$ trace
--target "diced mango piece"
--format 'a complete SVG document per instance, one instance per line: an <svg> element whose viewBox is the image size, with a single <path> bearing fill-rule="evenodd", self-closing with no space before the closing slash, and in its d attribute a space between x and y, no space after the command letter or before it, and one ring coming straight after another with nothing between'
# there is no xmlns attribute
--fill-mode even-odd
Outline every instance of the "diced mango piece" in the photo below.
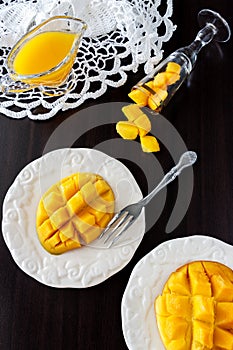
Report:
<svg viewBox="0 0 233 350"><path fill-rule="evenodd" d="M163 330L163 338L166 343L170 344L171 341L179 339L185 339L185 335L187 331L188 327L188 322L183 319L176 316L162 317L164 316L158 316L158 327ZM174 327L174 324L179 325L176 327Z"/></svg>
<svg viewBox="0 0 233 350"><path fill-rule="evenodd" d="M63 243L69 239L69 237L68 237L64 234L62 232L62 228L59 232L59 237L61 242Z"/></svg>
<svg viewBox="0 0 233 350"><path fill-rule="evenodd" d="M65 205L65 202L61 194L56 190L56 192L54 191L52 191L44 196L43 201L44 208L48 215L49 216L60 207Z"/></svg>
<svg viewBox="0 0 233 350"><path fill-rule="evenodd" d="M167 85L171 85L175 83L180 80L180 75L179 75L175 73L171 73L167 72L166 75L166 77Z"/></svg>
<svg viewBox="0 0 233 350"><path fill-rule="evenodd" d="M101 227L100 227L97 225L93 225L93 227L82 233L81 234L82 239L83 239L86 244L89 244L97 238L99 237L102 231Z"/></svg>
<svg viewBox="0 0 233 350"><path fill-rule="evenodd" d="M136 139L137 135L138 137L138 131L139 133L137 126L136 126L132 123L128 121L120 121L116 124L116 128L117 132L123 139L132 140Z"/></svg>
<svg viewBox="0 0 233 350"><path fill-rule="evenodd" d="M67 206L71 214L78 214L86 205L86 204L81 193L79 192L78 192L68 201Z"/></svg>
<svg viewBox="0 0 233 350"><path fill-rule="evenodd" d="M74 231L74 233L72 239L67 239L69 240L65 241L65 246L69 248L70 249L81 248L80 238L77 232L78 231Z"/></svg>
<svg viewBox="0 0 233 350"><path fill-rule="evenodd" d="M155 87L154 89L156 93L160 99L160 101L164 101L167 97L168 96L168 92L165 90L158 87Z"/></svg>
<svg viewBox="0 0 233 350"><path fill-rule="evenodd" d="M188 296L184 296L173 294L166 294L162 297L165 297L167 310L169 314L174 315L180 317L189 318L191 314L191 310L192 306L190 302L190 298Z"/></svg>
<svg viewBox="0 0 233 350"><path fill-rule="evenodd" d="M231 329L233 329L233 303L231 302L217 302L216 305L215 309L216 311L216 320L215 318L216 325L222 328Z"/></svg>
<svg viewBox="0 0 233 350"><path fill-rule="evenodd" d="M148 99L148 105L152 110L156 110L160 108L162 103L166 99L168 95L167 91L158 87L156 87L154 88L155 94L153 95L151 94Z"/></svg>
<svg viewBox="0 0 233 350"><path fill-rule="evenodd" d="M213 327L211 324L199 321L200 320L193 320L193 341L198 343L202 345L202 346L206 346L207 348L212 349L213 345Z"/></svg>
<svg viewBox="0 0 233 350"><path fill-rule="evenodd" d="M151 93L153 93L154 89L154 83L152 79L151 81L149 81L146 83L144 85L146 89L149 88L148 91Z"/></svg>
<svg viewBox="0 0 233 350"><path fill-rule="evenodd" d="M109 213L107 213L98 221L97 222L100 227L104 228L106 227L108 222L109 222L111 218L111 214Z"/></svg>
<svg viewBox="0 0 233 350"><path fill-rule="evenodd" d="M77 190L78 191L86 184L89 182L90 183L95 183L99 178L98 174L86 173L76 173L75 175L74 173L73 179L74 179Z"/></svg>
<svg viewBox="0 0 233 350"><path fill-rule="evenodd" d="M77 236L75 234L76 232L76 231L72 222L70 221L69 221L60 228L59 233L62 242L63 241L67 241L69 239L73 239ZM78 242L80 241L76 239Z"/></svg>
<svg viewBox="0 0 233 350"><path fill-rule="evenodd" d="M145 92L141 90L137 89L133 89L128 95L136 104L142 107L147 105L148 95L149 95L145 88Z"/></svg>
<svg viewBox="0 0 233 350"><path fill-rule="evenodd" d="M163 316L169 316L169 313L167 309L167 303L165 295L163 294L164 295L159 295L156 299L154 304L155 310L156 315Z"/></svg>
<svg viewBox="0 0 233 350"><path fill-rule="evenodd" d="M220 268L221 274L221 276L225 276L227 279L233 283L233 271L228 267L222 264L218 264Z"/></svg>
<svg viewBox="0 0 233 350"><path fill-rule="evenodd" d="M104 195L103 193L101 198L105 201L104 205L105 204L107 208L112 207L112 205L114 201L114 197L112 192L111 191L107 191L109 192L105 192Z"/></svg>
<svg viewBox="0 0 233 350"><path fill-rule="evenodd" d="M86 211L80 212L77 216L73 217L72 221L77 231L81 234L90 229L91 229L91 227L95 225L95 216L91 214Z"/></svg>
<svg viewBox="0 0 233 350"><path fill-rule="evenodd" d="M80 245L77 241L69 239L70 240L65 241L63 246L61 248L60 246L58 251L58 245L57 247L56 245L55 250L57 254L60 254L66 252L68 250L76 249L81 247L81 243Z"/></svg>
<svg viewBox="0 0 233 350"><path fill-rule="evenodd" d="M37 225L40 226L43 222L49 218L49 217L46 210L45 209L43 203L43 201L40 201L37 211Z"/></svg>
<svg viewBox="0 0 233 350"><path fill-rule="evenodd" d="M55 243L55 241L46 241L45 243L45 247L47 247L47 250L52 253L55 254L61 254L67 251L67 250L76 249L81 247L77 234L75 236L75 232L72 237L73 238L67 238L66 235L61 232L58 232L59 238L60 240ZM64 232L66 232L66 234L69 230L69 236L70 234L70 223L67 224L68 227L66 229L64 226ZM73 227L72 230L73 232Z"/></svg>
<svg viewBox="0 0 233 350"><path fill-rule="evenodd" d="M161 104L161 99L157 96L159 95L150 95L148 99L148 104L149 108L153 110L157 110L160 106Z"/></svg>
<svg viewBox="0 0 233 350"><path fill-rule="evenodd" d="M233 348L233 334L230 332L225 330L218 327L216 327L214 333L214 344L222 349L227 350L232 350Z"/></svg>
<svg viewBox="0 0 233 350"><path fill-rule="evenodd" d="M191 290L193 295L197 295L201 293L202 295L211 297L212 293L211 284L207 275L203 267L201 262L194 262L194 263L188 265L188 271L190 282Z"/></svg>
<svg viewBox="0 0 233 350"><path fill-rule="evenodd" d="M50 216L50 220L53 225L59 229L60 228L68 221L69 221L70 217L69 211L68 211L66 207L62 207L58 209Z"/></svg>
<svg viewBox="0 0 233 350"><path fill-rule="evenodd" d="M143 152L158 152L160 149L159 144L157 140L154 136L149 136L147 135L143 137L140 137L141 144Z"/></svg>
<svg viewBox="0 0 233 350"><path fill-rule="evenodd" d="M233 301L233 284L226 278L222 276L218 275L213 275L211 279L213 294L216 300L219 301Z"/></svg>
<svg viewBox="0 0 233 350"><path fill-rule="evenodd" d="M175 293L181 295L190 295L190 287L188 278L187 274L182 271L178 271L175 273L171 274L171 275L167 284L165 285L167 286L170 293Z"/></svg>
<svg viewBox="0 0 233 350"><path fill-rule="evenodd" d="M82 194L83 199L88 206L97 196L98 196L95 185L93 183L89 182L87 182L80 190L81 196Z"/></svg>
<svg viewBox="0 0 233 350"><path fill-rule="evenodd" d="M61 186L61 191L65 199L68 200L74 195L77 191L76 185L74 179L69 177L67 180L67 181L62 182L60 188Z"/></svg>
<svg viewBox="0 0 233 350"><path fill-rule="evenodd" d="M228 267L222 264L216 262L204 261L203 260L203 265L207 274L209 278L210 279L211 279L213 275L219 275L223 277L232 282L233 282L233 271Z"/></svg>
<svg viewBox="0 0 233 350"><path fill-rule="evenodd" d="M160 72L162 73L158 73L154 78L153 83L155 87L159 87L163 89L166 89L167 84L166 73L167 72Z"/></svg>
<svg viewBox="0 0 233 350"><path fill-rule="evenodd" d="M87 209L87 211L91 214L95 216L96 220L96 222L99 222L105 214L107 209L106 209L105 205L100 205L102 206L93 206L95 207L89 206Z"/></svg>
<svg viewBox="0 0 233 350"><path fill-rule="evenodd" d="M143 112L140 107L136 104L129 104L131 105L127 105L122 108L122 111L128 120L128 121L132 122L143 114Z"/></svg>
<svg viewBox="0 0 233 350"><path fill-rule="evenodd" d="M167 63L166 72L170 72L175 73L179 75L180 75L181 70L181 66L178 64L174 62L170 62L168 64Z"/></svg>
<svg viewBox="0 0 233 350"><path fill-rule="evenodd" d="M188 345L185 339L174 339L176 340L172 340L169 344L167 349L170 350L185 350L189 349L189 343Z"/></svg>
<svg viewBox="0 0 233 350"><path fill-rule="evenodd" d="M97 180L94 185L96 189L97 194L102 197L103 194L109 191L109 185L102 179L98 180Z"/></svg>
<svg viewBox="0 0 233 350"><path fill-rule="evenodd" d="M46 243L51 248L55 247L56 245L60 243L60 241L61 241L59 236L59 232L58 231L49 238L48 239Z"/></svg>
<svg viewBox="0 0 233 350"><path fill-rule="evenodd" d="M197 320L198 320L209 323L214 323L214 321L215 313L214 315L215 299L212 297L208 297L201 295L196 295L192 297L193 312L193 317Z"/></svg>
<svg viewBox="0 0 233 350"><path fill-rule="evenodd" d="M57 232L57 228L53 226L50 220L48 219L43 222L43 223L38 226L38 235L40 239L40 241L44 242L45 240L49 238L56 232Z"/></svg>
<svg viewBox="0 0 233 350"><path fill-rule="evenodd" d="M141 137L145 136L146 134L147 136L148 131L143 128L140 128L139 126L138 130L140 138Z"/></svg>
<svg viewBox="0 0 233 350"><path fill-rule="evenodd" d="M92 211L96 211L96 215L95 213L96 219L100 215L102 211L102 207L106 208L105 209L105 212L109 213L113 213L114 211L114 200L112 200L112 197L110 193L109 192L105 192L102 196L101 198L97 198L90 203L89 202L89 207L90 207L94 210ZM88 209L88 210L90 213L92 212Z"/></svg>
<svg viewBox="0 0 233 350"><path fill-rule="evenodd" d="M148 117L144 113L136 119L135 120L134 122L137 127L138 127L139 131L139 135L141 136L145 136L151 129L151 123Z"/></svg>

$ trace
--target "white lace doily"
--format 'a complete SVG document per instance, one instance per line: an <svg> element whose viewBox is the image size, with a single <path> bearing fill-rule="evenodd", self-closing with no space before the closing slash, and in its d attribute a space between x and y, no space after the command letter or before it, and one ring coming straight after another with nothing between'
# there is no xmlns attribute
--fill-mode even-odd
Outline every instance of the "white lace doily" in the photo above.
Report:
<svg viewBox="0 0 233 350"><path fill-rule="evenodd" d="M1 42L0 55L0 74L3 79L7 72L6 65L6 58L13 44L27 31L47 18L56 15L69 15L81 18L87 23L88 29L81 43L73 69L74 85L71 91L60 97L51 97L43 95L37 88L25 93L8 95L0 92L0 113L12 118L23 118L27 116L32 119L44 120L52 117L59 111L77 107L90 98L97 98L105 92L108 86L119 87L125 83L128 71L136 72L140 64L144 63L145 74L149 72L162 58L162 44L170 39L175 28L170 18L172 14L172 0L84 0L80 1L70 0L53 0L49 1L43 0L4 0L0 6L0 38Z"/></svg>

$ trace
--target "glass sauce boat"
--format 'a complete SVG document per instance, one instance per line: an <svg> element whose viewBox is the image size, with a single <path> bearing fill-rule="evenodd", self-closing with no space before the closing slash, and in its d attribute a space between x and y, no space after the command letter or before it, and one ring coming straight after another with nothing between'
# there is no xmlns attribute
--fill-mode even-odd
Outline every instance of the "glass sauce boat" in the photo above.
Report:
<svg viewBox="0 0 233 350"><path fill-rule="evenodd" d="M45 21L36 27L21 38L12 49L9 54L7 61L8 74L1 79L0 84L0 90L5 93L18 93L30 90L36 87L40 89L43 93L55 96L64 94L71 89L71 85L67 83L70 78L72 67L83 35L86 29L86 24L81 20L73 17L63 16L55 16Z"/></svg>

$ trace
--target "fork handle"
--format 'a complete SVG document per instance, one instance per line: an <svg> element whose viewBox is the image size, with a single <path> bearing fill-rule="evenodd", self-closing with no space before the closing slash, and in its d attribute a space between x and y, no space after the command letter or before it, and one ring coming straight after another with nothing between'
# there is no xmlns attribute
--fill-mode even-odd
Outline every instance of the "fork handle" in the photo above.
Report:
<svg viewBox="0 0 233 350"><path fill-rule="evenodd" d="M163 178L160 183L156 186L154 190L153 190L145 197L140 200L139 203L143 206L147 205L151 200L157 193L171 182L179 175L180 175L181 171L185 168L192 165L195 161L194 159L187 159L187 155L188 155L192 152L185 152L181 157L177 165L172 168ZM182 160L186 159L186 161L185 162Z"/></svg>

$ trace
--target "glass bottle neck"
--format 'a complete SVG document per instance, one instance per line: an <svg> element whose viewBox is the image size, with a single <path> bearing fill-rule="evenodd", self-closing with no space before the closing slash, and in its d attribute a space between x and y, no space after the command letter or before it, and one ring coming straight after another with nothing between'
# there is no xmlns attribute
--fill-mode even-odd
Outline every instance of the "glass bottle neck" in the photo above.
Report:
<svg viewBox="0 0 233 350"><path fill-rule="evenodd" d="M217 32L217 28L212 24L207 22L206 26L199 31L195 39L190 45L177 50L176 52L183 53L187 58L190 62L192 67L190 68L192 69L196 61L198 53L199 53L202 48L203 47L212 41L214 37Z"/></svg>

